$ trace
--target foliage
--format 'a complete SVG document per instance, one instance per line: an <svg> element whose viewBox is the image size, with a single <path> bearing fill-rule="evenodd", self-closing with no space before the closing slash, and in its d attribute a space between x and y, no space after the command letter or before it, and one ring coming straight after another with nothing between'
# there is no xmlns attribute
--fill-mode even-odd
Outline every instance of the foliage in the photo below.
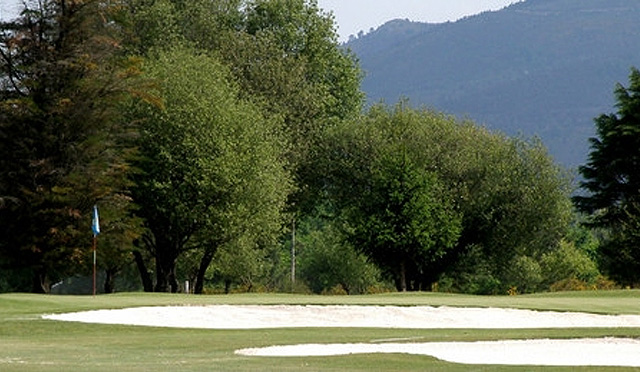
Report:
<svg viewBox="0 0 640 372"><path fill-rule="evenodd" d="M264 278L265 264L264 252L256 249L250 242L244 242L241 240L232 244L228 244L220 247L216 252L213 258L213 262L208 271L212 278L221 280L224 284L225 289L225 293L229 293L232 284L240 285L245 291L250 292L259 281Z"/></svg>
<svg viewBox="0 0 640 372"><path fill-rule="evenodd" d="M295 210L301 205L306 183L305 177L313 177L313 172L304 172L307 157L313 154L318 135L331 122L359 111L362 98L359 88L360 73L353 56L339 48L332 18L320 11L315 1L297 0L243 1L239 0L207 1L158 0L154 1L141 0L131 2L128 8L126 49L131 53L152 56L154 51L170 49L170 45L188 45L199 53L210 55L226 66L232 75L227 78L238 84L236 93L242 101L252 101L257 105L251 110L258 110L271 121L283 122L284 126L278 146L286 154L287 168L294 173L299 195L289 201L290 209ZM218 226L217 230L195 236L192 243L204 250L197 273L197 288L201 288L208 264L216 254L217 247L229 243L222 235L229 233L229 227ZM176 210L177 215L194 209ZM310 205L316 202L307 196L306 200ZM283 190L291 191L285 182ZM237 264L242 260L226 260ZM190 245L177 250L192 249Z"/></svg>
<svg viewBox="0 0 640 372"><path fill-rule="evenodd" d="M360 89L361 73L354 55L339 46L333 18L319 9L316 0L226 0L213 2L209 0L139 0L132 3L130 21L132 30L130 40L132 52L145 54L151 49L186 41L198 49L214 54L227 66L240 87L241 98L257 103L264 114L283 120L286 129L288 166L295 174L298 194L290 199L290 208L295 210L305 203L313 210L313 198L305 194L306 185L315 174L308 166L309 158L315 156L315 146L322 132L336 121L360 113L363 97Z"/></svg>
<svg viewBox="0 0 640 372"><path fill-rule="evenodd" d="M196 293L202 292L205 283L218 280L250 290L283 289L290 283L286 225L299 223L299 286L319 293L363 293L391 278L398 289L429 290L435 281L446 290L504 294L511 287L527 293L575 276L578 280L593 281L594 237L574 229L563 243L571 215L567 180L538 140L513 139L432 111L411 109L404 101L391 108L376 104L361 115L360 69L354 55L338 45L332 16L321 11L315 0L135 0L119 2L46 0L25 11L19 20L2 24L0 99L0 234L0 268L12 267L12 274L0 274L0 289L47 290L51 281L90 270L89 210L99 204L103 233L99 236L98 263L107 275L105 290L113 291L113 275L130 270L135 261L146 290L179 291L178 278L193 281ZM602 249L605 266L616 268L632 256L638 221L629 218ZM316 216L319 205L332 211L328 218Z"/></svg>
<svg viewBox="0 0 640 372"><path fill-rule="evenodd" d="M535 288L540 275L535 265L542 255L555 249L558 243L567 230L572 213L569 197L568 181L560 169L555 165L539 142L529 142L476 131L472 141L467 140L461 143L463 149L458 156L454 156L455 162L443 165L443 169L449 169L460 193L459 204L463 214L463 228L457 252L462 257L468 254L465 248L470 245L480 252L482 259L486 264L493 282L500 285L499 293L504 293L509 287ZM531 279L534 283L526 284Z"/></svg>
<svg viewBox="0 0 640 372"><path fill-rule="evenodd" d="M304 280L314 293L336 293L338 287L345 294L362 294L367 293L368 289L380 285L380 272L374 265L367 261L366 256L356 251L344 238L337 227L328 222L313 218L308 221L297 231L298 241L297 255L298 259L297 269L300 279Z"/></svg>
<svg viewBox="0 0 640 372"><path fill-rule="evenodd" d="M135 61L123 57L118 48L119 30L111 23L115 9L98 1L75 2L48 0L37 2L24 2L25 8L18 19L2 24L0 52L0 137L3 145L0 149L0 254L6 258L5 263L17 272L32 271L31 289L21 286L18 290L48 291L51 283L83 269L91 246L89 223L91 207L97 202L106 204L114 217L130 225L130 233L111 231L108 235L121 242L117 246L130 244L136 220L127 220L127 211L130 207L125 189L127 168L125 159L130 150L122 143L130 128L118 120L117 103L129 92L136 75Z"/></svg>
<svg viewBox="0 0 640 372"><path fill-rule="evenodd" d="M290 199L289 206L292 211L313 210L319 197L309 193L308 187L318 176L312 164L318 153L318 144L326 130L341 120L353 117L360 113L364 97L360 89L361 72L354 54L339 46L333 18L319 10L316 0L255 0L247 2L246 19L241 28L242 32L233 34L219 50L222 57L230 66L245 94L265 108L266 112L283 118L290 145L287 156L296 179L297 191Z"/></svg>
<svg viewBox="0 0 640 372"><path fill-rule="evenodd" d="M197 248L206 251L202 264L205 271L217 247L234 242L245 242L253 247L273 243L280 226L280 213L289 190L289 178L283 167L278 123L265 119L253 105L237 98L237 88L230 82L228 72L216 59L187 48L175 48L165 51L159 51L145 68L145 73L156 81L164 104L160 107L141 102L130 105L129 116L140 123L140 160L136 163L141 172L135 177L134 200L140 207L137 213L144 219L149 233L145 241L146 248L154 255L156 266L156 291L177 291L175 264L180 255L187 250Z"/></svg>
<svg viewBox="0 0 640 372"><path fill-rule="evenodd" d="M470 123L458 121L430 111L409 109L403 102L393 109L375 105L359 122L338 127L327 140L326 163L328 177L319 181L318 186L334 200L352 226L348 232L360 250L397 279L401 278L402 256L415 267L406 269L408 273L414 271L411 286L429 289L442 273L449 272L452 280L469 289L477 268L474 262L483 266L482 283L473 283L473 292L504 293L512 286L525 287L523 273L528 273L540 279L534 264L547 252L552 251L566 232L571 215L568 180L560 169L552 161L539 141L525 141L491 133ZM532 270L514 270L520 264Z"/></svg>
<svg viewBox="0 0 640 372"><path fill-rule="evenodd" d="M613 281L607 278L602 276L598 276L594 281L588 282L572 277L557 282L552 284L549 289L553 292L570 291L583 291L604 290L602 291L619 289L619 285L618 285Z"/></svg>
<svg viewBox="0 0 640 372"><path fill-rule="evenodd" d="M455 292L479 295L493 295L504 294L504 286L497 277L487 256L484 255L480 246L474 245L467 248L466 252L460 258L449 270L442 275L434 285L434 290L438 292Z"/></svg>
<svg viewBox="0 0 640 372"><path fill-rule="evenodd" d="M588 283L593 283L600 275L595 261L591 260L585 252L580 250L573 244L565 241L561 241L558 249L543 256L540 265L542 266L543 276L546 288L557 282L572 278Z"/></svg>
<svg viewBox="0 0 640 372"><path fill-rule="evenodd" d="M608 240L601 249L605 271L613 277L626 284L640 283L640 226L640 151L640 71L632 69L629 79L630 83L628 88L618 84L615 93L618 111L616 114L602 115L595 119L598 137L591 138L591 150L587 164L579 168L584 180L581 185L587 194L574 197L577 207L590 215L589 225L607 229L611 232Z"/></svg>
<svg viewBox="0 0 640 372"><path fill-rule="evenodd" d="M346 124L337 128L327 140L327 191L336 204L349 226L346 232L353 244L395 280L399 290L417 289L425 282L424 278L438 276L434 264L455 244L460 228L460 218L454 209L452 201L435 174L428 169L427 146L417 144L424 140L425 123L418 114L399 105L394 112L388 112L385 108L375 107L359 122Z"/></svg>

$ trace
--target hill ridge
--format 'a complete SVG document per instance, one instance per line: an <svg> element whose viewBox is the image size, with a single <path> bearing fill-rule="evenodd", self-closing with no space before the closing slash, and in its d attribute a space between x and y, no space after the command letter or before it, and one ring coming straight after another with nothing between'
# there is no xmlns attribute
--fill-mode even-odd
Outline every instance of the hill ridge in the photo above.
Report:
<svg viewBox="0 0 640 372"><path fill-rule="evenodd" d="M552 155L564 166L573 167L583 163L588 152L588 138L594 134L593 118L603 113L613 112L615 83L626 84L631 66L640 66L640 49L636 46L640 38L640 4L621 0L529 0L516 3L500 10L481 13L452 22L432 24L400 20L394 20L346 44L358 57L365 74L363 88L370 103L382 100L391 103L405 96L414 105L425 106L463 117L468 117L485 126L512 135L539 136L549 148Z"/></svg>

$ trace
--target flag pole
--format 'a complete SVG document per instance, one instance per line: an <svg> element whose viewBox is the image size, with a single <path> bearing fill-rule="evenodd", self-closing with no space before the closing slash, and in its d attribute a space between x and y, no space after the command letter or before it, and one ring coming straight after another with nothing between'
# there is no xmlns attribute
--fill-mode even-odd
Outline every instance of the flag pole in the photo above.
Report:
<svg viewBox="0 0 640 372"><path fill-rule="evenodd" d="M93 210L92 228L93 234L93 296L95 297L96 293L96 289L97 257L97 237L100 232L99 219L97 205L94 205Z"/></svg>
<svg viewBox="0 0 640 372"><path fill-rule="evenodd" d="M97 259L96 258L97 238L97 237L94 233L93 242L93 295L95 298L96 292L96 270L97 272L96 263Z"/></svg>

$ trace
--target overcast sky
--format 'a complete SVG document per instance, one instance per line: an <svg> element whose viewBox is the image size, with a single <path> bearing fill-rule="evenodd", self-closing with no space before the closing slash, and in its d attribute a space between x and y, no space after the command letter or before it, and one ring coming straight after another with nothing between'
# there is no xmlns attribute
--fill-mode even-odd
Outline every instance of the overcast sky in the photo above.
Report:
<svg viewBox="0 0 640 372"><path fill-rule="evenodd" d="M21 7L22 2L19 0L0 0L0 19L5 20L12 18L17 16Z"/></svg>
<svg viewBox="0 0 640 372"><path fill-rule="evenodd" d="M465 16L471 15L490 10L498 10L519 0L318 0L319 7L327 11L332 11L335 17L341 41L346 41L350 35L355 35L361 30L367 33L371 27L375 28L393 19L408 19L414 21L437 23L457 20Z"/></svg>

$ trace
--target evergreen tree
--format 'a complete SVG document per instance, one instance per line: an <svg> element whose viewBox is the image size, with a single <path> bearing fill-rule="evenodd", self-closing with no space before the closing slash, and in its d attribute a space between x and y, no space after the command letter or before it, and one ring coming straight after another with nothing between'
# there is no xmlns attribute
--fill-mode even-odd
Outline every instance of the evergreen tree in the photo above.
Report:
<svg viewBox="0 0 640 372"><path fill-rule="evenodd" d="M608 241L604 243L601 253L605 268L612 277L628 284L640 283L640 70L633 68L630 75L630 83L628 89L619 84L615 90L617 113L599 116L595 120L597 131L597 137L591 138L591 150L587 164L578 169L585 180L580 184L587 194L575 197L574 201L579 209L591 215L589 225L608 229L610 233Z"/></svg>
<svg viewBox="0 0 640 372"><path fill-rule="evenodd" d="M127 168L124 159L126 151L120 140L126 129L117 125L115 108L120 97L127 92L131 70L125 59L118 59L118 28L111 22L113 8L106 6L100 1L82 1L47 0L36 2L25 2L25 9L17 20L1 24L0 29L0 195L3 201L0 211L0 255L7 267L32 273L32 288L15 288L39 292L47 291L52 282L81 269L89 258L87 252L91 246L89 225L91 208L95 202L127 198L115 196L123 192ZM123 218L127 204L113 203L113 213Z"/></svg>

